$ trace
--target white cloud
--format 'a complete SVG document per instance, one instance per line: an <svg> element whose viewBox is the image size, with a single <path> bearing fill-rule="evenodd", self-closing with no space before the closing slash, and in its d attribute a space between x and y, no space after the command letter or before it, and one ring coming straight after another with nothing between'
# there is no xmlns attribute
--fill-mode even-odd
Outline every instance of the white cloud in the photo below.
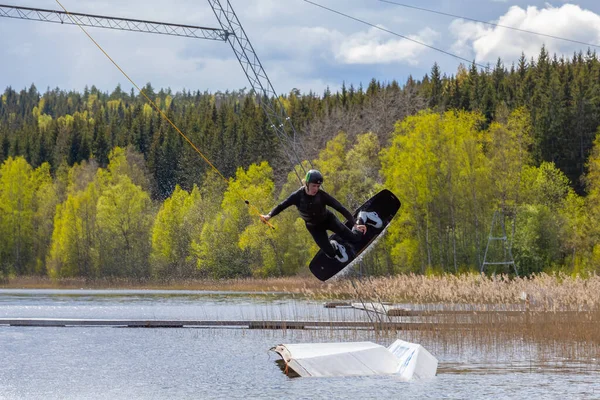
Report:
<svg viewBox="0 0 600 400"><path fill-rule="evenodd" d="M496 27L481 23L469 22L462 20L454 20L450 26L450 30L456 39L452 47L453 51L462 55L474 55L475 60L479 62L495 62L499 57L505 61L510 61L518 59L522 52L529 56L534 56L538 54L543 44L550 54L569 55L580 50L588 50L585 45L500 27ZM560 7L553 7L548 5L543 10L536 7L528 7L524 9L517 6L510 7L507 13L499 18L497 24L558 37L562 37L586 43L600 43L600 16L591 11L583 9L576 5L566 4Z"/></svg>
<svg viewBox="0 0 600 400"><path fill-rule="evenodd" d="M342 62L352 64L406 63L412 65L418 64L419 60L419 56L427 50L425 46L403 38L399 39L390 38L390 34L375 28L371 28L367 31L354 34L344 39L338 46L336 50L336 59ZM433 44L439 33L427 27L423 29L416 35L410 35L409 38L429 45Z"/></svg>
<svg viewBox="0 0 600 400"><path fill-rule="evenodd" d="M428 70L436 53L422 46L375 29L366 30L364 26L301 1L261 0L230 0L276 91L285 93L294 88L319 92L328 86L333 89L340 86L342 81L355 84L368 82L372 78L393 79L411 74L418 75ZM0 18L0 92L7 86L22 88L34 83L42 91L47 87L80 90L88 84L110 92L119 82L124 90L132 87L121 74L76 26ZM140 86L150 81L155 88L221 91L237 89L250 86L228 44L214 41L197 40L93 28L88 28L89 32ZM220 26L208 2L195 0L173 0L167 3L154 0L131 0L124 2L109 0L63 0L68 11L215 27ZM420 21L396 7L359 0L328 0L326 5L402 33L413 32L412 38L428 44L436 43L443 48L448 47L439 36L440 28L433 25L425 29ZM61 7L46 0L22 0L19 5L52 9Z"/></svg>

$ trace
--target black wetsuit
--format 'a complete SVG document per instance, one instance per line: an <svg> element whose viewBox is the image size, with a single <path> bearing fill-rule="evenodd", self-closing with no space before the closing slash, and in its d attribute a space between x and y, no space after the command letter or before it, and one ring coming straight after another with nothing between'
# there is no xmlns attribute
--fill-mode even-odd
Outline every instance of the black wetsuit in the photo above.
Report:
<svg viewBox="0 0 600 400"><path fill-rule="evenodd" d="M341 223L333 213L326 208L330 206L342 214L347 220L352 221L354 216L337 200L323 190L319 190L316 195L312 196L306 193L305 187L301 187L296 191L292 193L289 197L271 210L269 214L272 218L292 205L296 206L301 217L305 222L306 227L313 237L318 246L330 257L334 257L336 253L328 238L327 230L333 231L349 242L356 242L360 240L363 233L355 229L350 230L348 227Z"/></svg>

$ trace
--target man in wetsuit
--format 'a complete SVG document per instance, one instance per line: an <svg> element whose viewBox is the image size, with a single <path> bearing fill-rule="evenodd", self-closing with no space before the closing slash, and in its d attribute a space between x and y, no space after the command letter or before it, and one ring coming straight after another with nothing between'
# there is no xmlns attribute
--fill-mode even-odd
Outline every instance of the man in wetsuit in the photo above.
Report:
<svg viewBox="0 0 600 400"><path fill-rule="evenodd" d="M307 172L302 186L281 203L275 207L266 215L261 215L262 220L267 221L292 205L296 206L308 230L317 244L329 258L335 258L342 263L348 261L349 257L348 250L341 244L334 240L328 241L327 229L334 232L347 242L358 242L367 229L366 223L375 227L382 227L382 222L375 212L370 213L364 212L359 213L358 220L351 230L343 224L337 218L326 206L332 207L343 215L349 221L353 220L352 214L338 201L320 188L323 181L323 175L318 170L311 170Z"/></svg>

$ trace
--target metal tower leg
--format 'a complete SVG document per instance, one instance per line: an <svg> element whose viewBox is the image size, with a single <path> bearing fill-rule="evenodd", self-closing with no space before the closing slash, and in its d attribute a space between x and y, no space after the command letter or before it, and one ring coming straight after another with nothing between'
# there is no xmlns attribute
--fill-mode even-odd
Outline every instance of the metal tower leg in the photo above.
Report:
<svg viewBox="0 0 600 400"><path fill-rule="evenodd" d="M481 273L485 273L486 266L491 265L512 265L516 276L519 276L516 264L512 255L512 250L507 238L505 226L505 217L504 212L500 210L496 210L494 213L487 244L482 265L481 266ZM490 247L490 244L499 241L502 243L502 260L488 261L488 255ZM494 234L497 230L496 226L499 222L500 226L500 236L494 236Z"/></svg>
<svg viewBox="0 0 600 400"><path fill-rule="evenodd" d="M302 168L301 177L306 172L298 155L304 152L299 143L296 132L286 111L271 83L237 16L228 0L224 1L224 8L220 0L208 0L223 30L230 32L227 39L251 85L253 91L259 95L261 105L268 118L270 124L281 141L285 152L299 178L296 166Z"/></svg>

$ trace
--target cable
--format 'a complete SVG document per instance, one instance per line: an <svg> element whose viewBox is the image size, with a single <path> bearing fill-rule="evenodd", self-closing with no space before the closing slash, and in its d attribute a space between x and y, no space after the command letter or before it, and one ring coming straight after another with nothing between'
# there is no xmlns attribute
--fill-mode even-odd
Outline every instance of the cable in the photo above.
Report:
<svg viewBox="0 0 600 400"><path fill-rule="evenodd" d="M370 313L366 306L361 294L356 285L353 278L350 275L349 279L352 285L363 308L367 314L368 317L370 322L374 325L374 329L376 329L376 324L371 317Z"/></svg>
<svg viewBox="0 0 600 400"><path fill-rule="evenodd" d="M56 1L69 17L103 53L115 66L158 112L192 147L215 172L222 177L227 184L229 181L210 161L193 143L150 98L146 94L124 71L93 38L73 17L60 2L59 0ZM260 211L246 199L242 196L240 192L234 189L234 191L244 202L247 206L261 216ZM274 226L260 216L262 222L266 224L274 230Z"/></svg>
<svg viewBox="0 0 600 400"><path fill-rule="evenodd" d="M391 34L402 38L409 41L416 43L420 45L445 54L468 63L476 65L487 70L489 69L489 67L475 62L436 47L427 44L411 38L386 29L366 21L349 15L336 10L332 9L309 0L304 0L305 2L353 20L372 27Z"/></svg>
<svg viewBox="0 0 600 400"><path fill-rule="evenodd" d="M436 14L456 18L458 18L474 22L477 22L492 26L513 30L525 33L537 35L554 39L561 40L584 45L592 47L600 48L600 45L594 44L552 35L523 29L494 23L448 13L415 6L399 3L394 1L386 0L375 0L381 2L395 5Z"/></svg>

